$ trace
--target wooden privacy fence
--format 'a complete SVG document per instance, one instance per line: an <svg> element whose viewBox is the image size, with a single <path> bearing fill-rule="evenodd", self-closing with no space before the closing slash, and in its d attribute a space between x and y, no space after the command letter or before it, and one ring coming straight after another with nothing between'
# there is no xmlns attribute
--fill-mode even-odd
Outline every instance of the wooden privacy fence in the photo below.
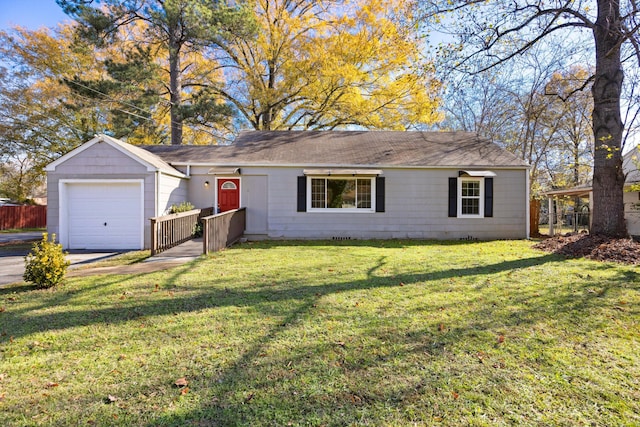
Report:
<svg viewBox="0 0 640 427"><path fill-rule="evenodd" d="M211 252L219 251L229 246L241 238L245 231L246 219L246 208L242 208L202 218L203 226L203 250L204 254Z"/></svg>
<svg viewBox="0 0 640 427"><path fill-rule="evenodd" d="M46 227L47 206L0 206L0 230L11 229L38 228L42 228Z"/></svg>
<svg viewBox="0 0 640 427"><path fill-rule="evenodd" d="M541 204L540 200L532 199L530 202L530 234L533 238L540 234L539 229L540 216Z"/></svg>

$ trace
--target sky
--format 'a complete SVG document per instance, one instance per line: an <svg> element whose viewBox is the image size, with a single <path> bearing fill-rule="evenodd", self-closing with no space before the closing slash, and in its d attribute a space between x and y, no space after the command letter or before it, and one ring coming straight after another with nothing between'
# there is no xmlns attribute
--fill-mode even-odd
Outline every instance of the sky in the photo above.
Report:
<svg viewBox="0 0 640 427"><path fill-rule="evenodd" d="M0 0L0 30L6 30L15 25L19 25L31 30L35 30L44 27L54 27L60 22L68 20L68 17L63 13L61 8L56 4L55 0Z"/></svg>

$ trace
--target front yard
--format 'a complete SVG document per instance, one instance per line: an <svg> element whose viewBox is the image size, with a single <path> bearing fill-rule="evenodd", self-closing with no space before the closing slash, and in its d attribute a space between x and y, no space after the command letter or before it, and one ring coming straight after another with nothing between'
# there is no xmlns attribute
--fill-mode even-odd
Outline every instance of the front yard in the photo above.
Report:
<svg viewBox="0 0 640 427"><path fill-rule="evenodd" d="M40 291L23 284L0 290L0 425L103 426L255 426L436 425L451 426L548 425L631 426L640 424L640 273L637 267L583 260L571 260L534 250L528 241L476 242L355 241L349 242L275 242L242 244L202 260L159 273L130 276L99 276L68 279L65 285L53 291Z"/></svg>

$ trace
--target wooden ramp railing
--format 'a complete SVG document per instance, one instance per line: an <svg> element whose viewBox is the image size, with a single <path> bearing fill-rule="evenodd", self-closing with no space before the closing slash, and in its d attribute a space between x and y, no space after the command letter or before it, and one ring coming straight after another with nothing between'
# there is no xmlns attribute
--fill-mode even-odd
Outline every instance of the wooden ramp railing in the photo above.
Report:
<svg viewBox="0 0 640 427"><path fill-rule="evenodd" d="M225 212L218 214L205 217L202 218L203 226L203 250L204 254L211 252L219 251L229 246L240 239L244 233L246 222L246 208L239 209Z"/></svg>
<svg viewBox="0 0 640 427"><path fill-rule="evenodd" d="M198 209L190 211L151 218L151 254L152 256L189 240L195 236L196 231L196 227L199 221L201 210Z"/></svg>

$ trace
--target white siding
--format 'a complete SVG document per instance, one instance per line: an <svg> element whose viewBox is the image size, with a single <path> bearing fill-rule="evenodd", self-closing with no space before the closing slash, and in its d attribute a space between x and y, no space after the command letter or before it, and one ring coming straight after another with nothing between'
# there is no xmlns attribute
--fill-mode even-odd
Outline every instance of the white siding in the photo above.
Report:
<svg viewBox="0 0 640 427"><path fill-rule="evenodd" d="M192 203L187 197L188 193L187 187L188 185L188 180L160 173L158 181L158 203L156 216L161 216L168 213L172 205L188 201Z"/></svg>
<svg viewBox="0 0 640 427"><path fill-rule="evenodd" d="M246 229L245 234L249 237L258 239L267 237L269 232L268 227L269 220L268 215L268 176L264 175L243 175L241 183L241 198L243 205L247 208L246 215Z"/></svg>
<svg viewBox="0 0 640 427"><path fill-rule="evenodd" d="M448 178L458 176L458 169L385 169L383 175L386 179L386 212L381 213L363 212L353 213L297 212L297 177L302 175L302 168L279 168L259 169L243 168L243 175L268 174L268 190L267 194L268 214L267 218L268 238L301 238L305 239L332 238L396 238L451 239L469 238L480 239L526 238L527 219L526 214L526 170L494 170L494 216L490 218L448 218ZM256 207L252 199L243 199L248 210ZM245 177L243 193L252 181ZM263 204L265 199L258 199L255 203Z"/></svg>
<svg viewBox="0 0 640 427"><path fill-rule="evenodd" d="M628 233L633 236L640 236L640 192L625 192L624 195L625 218L626 220Z"/></svg>
<svg viewBox="0 0 640 427"><path fill-rule="evenodd" d="M212 207L214 202L215 188L215 176L206 174L211 167L192 167L190 172L191 176L188 185L188 195L187 200L197 208L205 208ZM187 171L182 167L183 172Z"/></svg>

